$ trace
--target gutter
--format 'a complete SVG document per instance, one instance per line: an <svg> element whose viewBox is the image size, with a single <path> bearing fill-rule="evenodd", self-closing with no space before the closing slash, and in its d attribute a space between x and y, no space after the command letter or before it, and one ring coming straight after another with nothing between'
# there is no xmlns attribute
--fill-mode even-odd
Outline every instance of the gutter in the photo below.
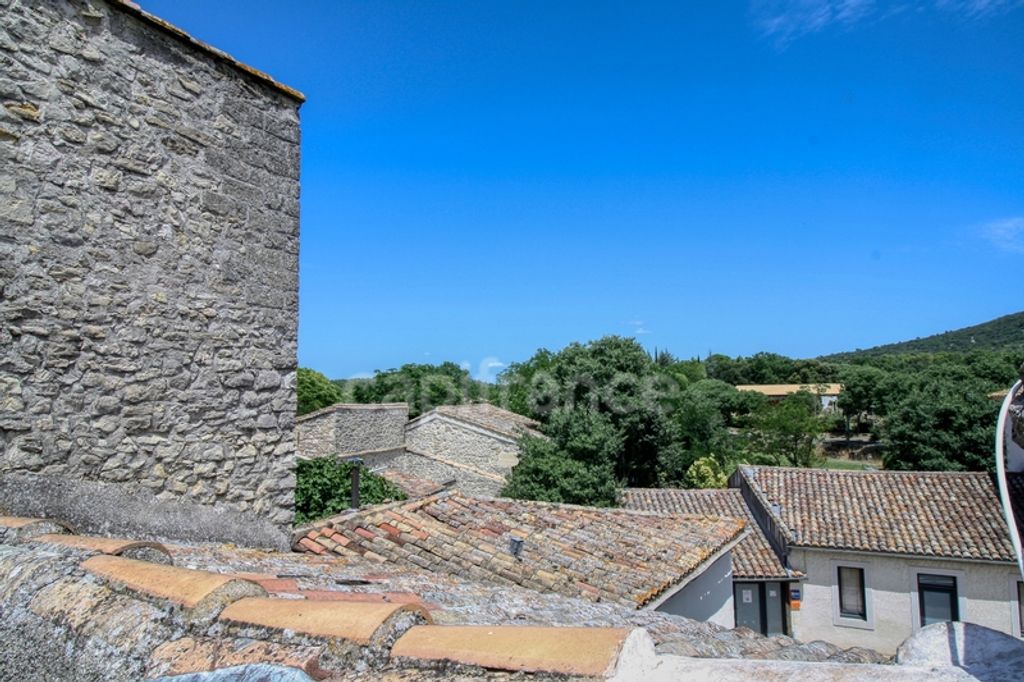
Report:
<svg viewBox="0 0 1024 682"><path fill-rule="evenodd" d="M809 552L824 553L835 553L850 554L860 556L893 558L907 560L942 561L994 565L1008 567L1016 564L1015 560L1006 560L971 558L942 556L865 550L794 545L793 548Z"/></svg>

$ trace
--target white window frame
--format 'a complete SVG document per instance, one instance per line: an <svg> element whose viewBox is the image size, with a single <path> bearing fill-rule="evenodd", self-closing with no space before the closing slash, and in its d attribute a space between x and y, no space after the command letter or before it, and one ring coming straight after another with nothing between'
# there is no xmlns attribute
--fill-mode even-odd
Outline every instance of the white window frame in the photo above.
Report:
<svg viewBox="0 0 1024 682"><path fill-rule="evenodd" d="M1018 590L1018 584L1024 582L1024 580L1019 574L1015 573L1009 577L1009 584L1010 596L1009 601L1011 608L1011 627L1010 631L1015 637L1020 638L1024 637L1021 626L1020 598L1020 594Z"/></svg>
<svg viewBox="0 0 1024 682"><path fill-rule="evenodd" d="M928 574L954 577L956 581L957 599L957 608L960 622L968 622L967 605L965 596L966 571L941 569L918 565L910 566L911 585L910 589L911 601L912 631L916 634L921 628L921 621L918 585L919 575Z"/></svg>
<svg viewBox="0 0 1024 682"><path fill-rule="evenodd" d="M842 559L834 559L830 560L832 604L832 621L834 626L868 630L875 630L873 602L873 590L871 586L871 578L872 564L868 562L849 561ZM863 573L863 581L865 608L865 619L845 617L841 615L840 606L839 581L839 567L861 569Z"/></svg>

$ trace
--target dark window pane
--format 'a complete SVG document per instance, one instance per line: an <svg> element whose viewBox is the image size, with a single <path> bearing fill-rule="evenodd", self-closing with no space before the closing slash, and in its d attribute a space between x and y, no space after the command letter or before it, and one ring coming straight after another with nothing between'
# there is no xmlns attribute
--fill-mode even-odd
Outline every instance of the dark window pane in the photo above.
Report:
<svg viewBox="0 0 1024 682"><path fill-rule="evenodd" d="M866 620L866 606L863 569L850 567L838 567L839 589L840 613L841 617L857 618Z"/></svg>
<svg viewBox="0 0 1024 682"><path fill-rule="evenodd" d="M1017 582L1018 612L1019 624L1022 635L1024 635L1024 582Z"/></svg>
<svg viewBox="0 0 1024 682"><path fill-rule="evenodd" d="M918 583L920 606L921 625L925 626L935 623L959 620L957 588L956 578L952 576L947 576L927 574L919 574Z"/></svg>

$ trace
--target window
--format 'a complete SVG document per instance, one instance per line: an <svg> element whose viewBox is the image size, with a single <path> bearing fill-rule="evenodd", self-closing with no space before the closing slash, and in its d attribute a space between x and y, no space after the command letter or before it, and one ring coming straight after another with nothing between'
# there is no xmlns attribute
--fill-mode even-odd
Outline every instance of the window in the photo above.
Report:
<svg viewBox="0 0 1024 682"><path fill-rule="evenodd" d="M956 576L928 574L918 574L918 596L920 604L921 627L936 623L959 620L959 612L957 588L957 581Z"/></svg>
<svg viewBox="0 0 1024 682"><path fill-rule="evenodd" d="M1024 637L1024 582L1016 581L1017 599L1018 623L1019 631Z"/></svg>
<svg viewBox="0 0 1024 682"><path fill-rule="evenodd" d="M866 601L864 577L864 569L844 566L838 566L838 573L839 615L843 618L854 618L867 621Z"/></svg>

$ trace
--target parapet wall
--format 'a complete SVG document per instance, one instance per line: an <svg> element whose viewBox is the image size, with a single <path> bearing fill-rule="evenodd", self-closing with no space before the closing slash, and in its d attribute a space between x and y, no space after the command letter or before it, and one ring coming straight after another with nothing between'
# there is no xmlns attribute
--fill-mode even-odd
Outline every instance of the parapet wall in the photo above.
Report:
<svg viewBox="0 0 1024 682"><path fill-rule="evenodd" d="M0 288L0 476L31 474L51 479L112 484L128 493L251 516L281 526L293 517L299 170L299 96L117 1L6 0L0 18Z"/></svg>
<svg viewBox="0 0 1024 682"><path fill-rule="evenodd" d="M298 418L296 427L299 457L312 458L338 455L342 456L371 451L399 450L405 447L405 426L408 420L409 409L407 403L385 403L381 404L337 404Z"/></svg>

